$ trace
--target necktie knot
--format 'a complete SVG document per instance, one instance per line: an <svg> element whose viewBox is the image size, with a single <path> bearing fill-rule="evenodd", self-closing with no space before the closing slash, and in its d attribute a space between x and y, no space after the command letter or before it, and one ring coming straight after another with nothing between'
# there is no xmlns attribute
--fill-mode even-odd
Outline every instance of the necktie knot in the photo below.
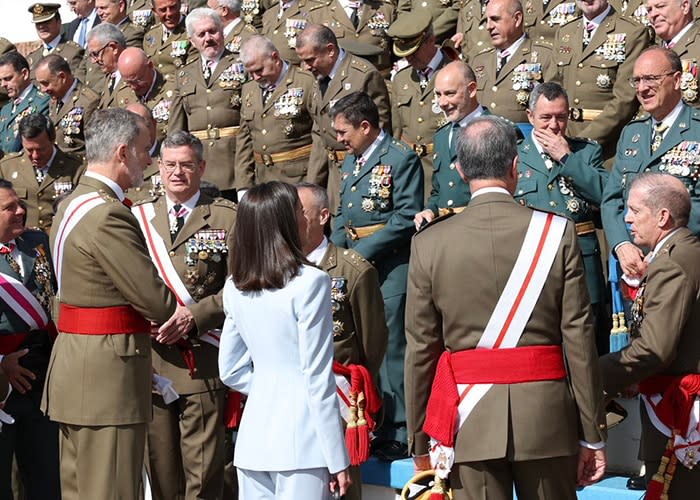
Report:
<svg viewBox="0 0 700 500"><path fill-rule="evenodd" d="M353 172L353 176L357 177L359 175L360 171L365 164L366 163L366 159L365 158L361 156L356 159L354 168Z"/></svg>
<svg viewBox="0 0 700 500"><path fill-rule="evenodd" d="M662 122L658 122L654 124L653 138L651 146L651 149L653 153L657 151L661 145L665 133L668 128L668 126Z"/></svg>

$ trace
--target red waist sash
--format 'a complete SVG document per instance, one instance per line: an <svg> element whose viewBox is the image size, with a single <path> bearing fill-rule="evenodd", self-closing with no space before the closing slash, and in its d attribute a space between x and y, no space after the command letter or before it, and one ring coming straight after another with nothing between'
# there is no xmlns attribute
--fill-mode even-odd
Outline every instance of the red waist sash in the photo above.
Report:
<svg viewBox="0 0 700 500"><path fill-rule="evenodd" d="M150 323L130 305L95 308L90 308L73 306L61 303L60 308L58 326L60 332L72 334L99 335L145 333L150 332Z"/></svg>
<svg viewBox="0 0 700 500"><path fill-rule="evenodd" d="M21 333L16 333L4 335L0 335L0 355L7 355L11 353L15 352L28 336L28 332L19 332Z"/></svg>

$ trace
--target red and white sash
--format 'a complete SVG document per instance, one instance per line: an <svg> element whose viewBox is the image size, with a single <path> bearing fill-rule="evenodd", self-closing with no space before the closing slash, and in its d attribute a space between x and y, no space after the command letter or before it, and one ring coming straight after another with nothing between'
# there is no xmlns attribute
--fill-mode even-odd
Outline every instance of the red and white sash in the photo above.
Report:
<svg viewBox="0 0 700 500"><path fill-rule="evenodd" d="M145 203L131 208L137 220L144 235L149 253L156 268L161 278L175 296L179 304L186 306L192 305L196 302L190 294L175 268L170 257L167 247L163 239L156 230L151 221L155 216L155 208L153 203ZM221 329L212 329L200 335L200 339L209 343L218 348Z"/></svg>
<svg viewBox="0 0 700 500"><path fill-rule="evenodd" d="M59 291L59 295L61 290L62 263L64 246L68 236L71 232L88 212L105 201L99 193L95 192L90 192L73 199L67 207L58 229L55 244L55 250L53 254L54 265Z"/></svg>
<svg viewBox="0 0 700 500"><path fill-rule="evenodd" d="M28 326L28 330L40 330L45 329L48 323L48 318L46 312L35 297L24 284L7 274L0 272L0 299L8 305Z"/></svg>
<svg viewBox="0 0 700 500"><path fill-rule="evenodd" d="M352 406L351 385L347 377L334 373L334 376L336 384L336 390L338 397L338 403L341 416L346 423L350 420L350 407Z"/></svg>

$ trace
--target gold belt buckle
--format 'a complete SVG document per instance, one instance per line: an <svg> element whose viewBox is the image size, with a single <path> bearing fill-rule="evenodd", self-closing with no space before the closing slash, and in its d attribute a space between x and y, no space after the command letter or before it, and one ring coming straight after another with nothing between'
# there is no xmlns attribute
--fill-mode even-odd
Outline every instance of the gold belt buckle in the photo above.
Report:
<svg viewBox="0 0 700 500"><path fill-rule="evenodd" d="M427 151L427 146L424 144L420 144L416 143L413 148L416 153L419 157L421 157L425 155Z"/></svg>
<svg viewBox="0 0 700 500"><path fill-rule="evenodd" d="M353 227L345 226L345 228L346 232L351 239L351 240L356 241L360 239L359 236Z"/></svg>
<svg viewBox="0 0 700 500"><path fill-rule="evenodd" d="M207 139L214 140L219 139L220 137L220 131L218 127L210 128L212 127L208 128L207 129Z"/></svg>
<svg viewBox="0 0 700 500"><path fill-rule="evenodd" d="M572 120L579 121L583 121L583 110L580 108L571 108L570 111L570 117Z"/></svg>
<svg viewBox="0 0 700 500"><path fill-rule="evenodd" d="M265 166L270 167L274 165L274 163L271 155L267 153L262 153L264 154L261 154Z"/></svg>

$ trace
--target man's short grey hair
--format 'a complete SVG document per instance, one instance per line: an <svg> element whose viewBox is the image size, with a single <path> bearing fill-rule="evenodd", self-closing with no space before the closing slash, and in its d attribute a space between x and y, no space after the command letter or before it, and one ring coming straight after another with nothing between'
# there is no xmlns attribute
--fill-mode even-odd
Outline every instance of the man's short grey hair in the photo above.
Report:
<svg viewBox="0 0 700 500"><path fill-rule="evenodd" d="M234 12L241 12L242 0L216 0L218 5L218 6L225 7Z"/></svg>
<svg viewBox="0 0 700 500"><path fill-rule="evenodd" d="M88 163L107 163L111 161L119 145L124 144L133 149L133 145L138 136L142 134L147 127L144 119L135 113L119 108L109 108L94 112L85 129L86 141L86 158Z"/></svg>
<svg viewBox="0 0 700 500"><path fill-rule="evenodd" d="M318 24L308 24L305 28L297 37L297 43L296 47L301 49L308 45L314 50L318 50L325 47L329 44L331 44L338 48L338 43L336 35L331 29L326 26Z"/></svg>
<svg viewBox="0 0 700 500"><path fill-rule="evenodd" d="M457 147L458 157L463 174L470 180L485 179L501 179L506 178L513 164L513 160L517 155L517 135L514 125L499 117L490 115L479 117L468 123L462 130L458 137Z"/></svg>
<svg viewBox="0 0 700 500"><path fill-rule="evenodd" d="M278 52L273 42L269 39L261 35L253 35L243 42L240 53L240 58L244 65L248 65L250 64L259 57L266 58L271 57L273 53Z"/></svg>
<svg viewBox="0 0 700 500"><path fill-rule="evenodd" d="M327 209L329 208L329 199L327 190L320 185L308 182L303 182L296 184L296 189L309 189L313 197L313 201L315 206L318 210Z"/></svg>
<svg viewBox="0 0 700 500"><path fill-rule="evenodd" d="M101 47L111 42L117 43L122 49L126 48L126 39L122 31L115 25L108 23L100 23L89 31L87 35L87 42L90 42L95 39Z"/></svg>
<svg viewBox="0 0 700 500"><path fill-rule="evenodd" d="M566 90L560 85L554 82L546 82L537 84L530 94L528 105L529 112L535 112L535 107L541 95L544 96L548 101L552 101L561 97L565 99L568 109L568 104L569 102Z"/></svg>
<svg viewBox="0 0 700 500"><path fill-rule="evenodd" d="M219 31L223 32L223 23L220 17L216 11L207 7L203 7L192 10L185 19L188 37L192 37L194 33L194 24L206 19L211 19Z"/></svg>
<svg viewBox="0 0 700 500"><path fill-rule="evenodd" d="M637 189L643 191L644 195L642 203L651 210L655 215L660 210L665 208L669 211L675 227L687 226L689 219L691 208L691 204L690 195L688 189L682 181L676 177L669 174L658 173L654 172L645 172L636 177L633 181L630 189Z"/></svg>
<svg viewBox="0 0 700 500"><path fill-rule="evenodd" d="M203 146L201 140L187 131L179 130L168 135L162 142L160 152L160 159L163 159L163 152L165 149L181 147L185 146L189 147L194 151L197 163L203 161Z"/></svg>

